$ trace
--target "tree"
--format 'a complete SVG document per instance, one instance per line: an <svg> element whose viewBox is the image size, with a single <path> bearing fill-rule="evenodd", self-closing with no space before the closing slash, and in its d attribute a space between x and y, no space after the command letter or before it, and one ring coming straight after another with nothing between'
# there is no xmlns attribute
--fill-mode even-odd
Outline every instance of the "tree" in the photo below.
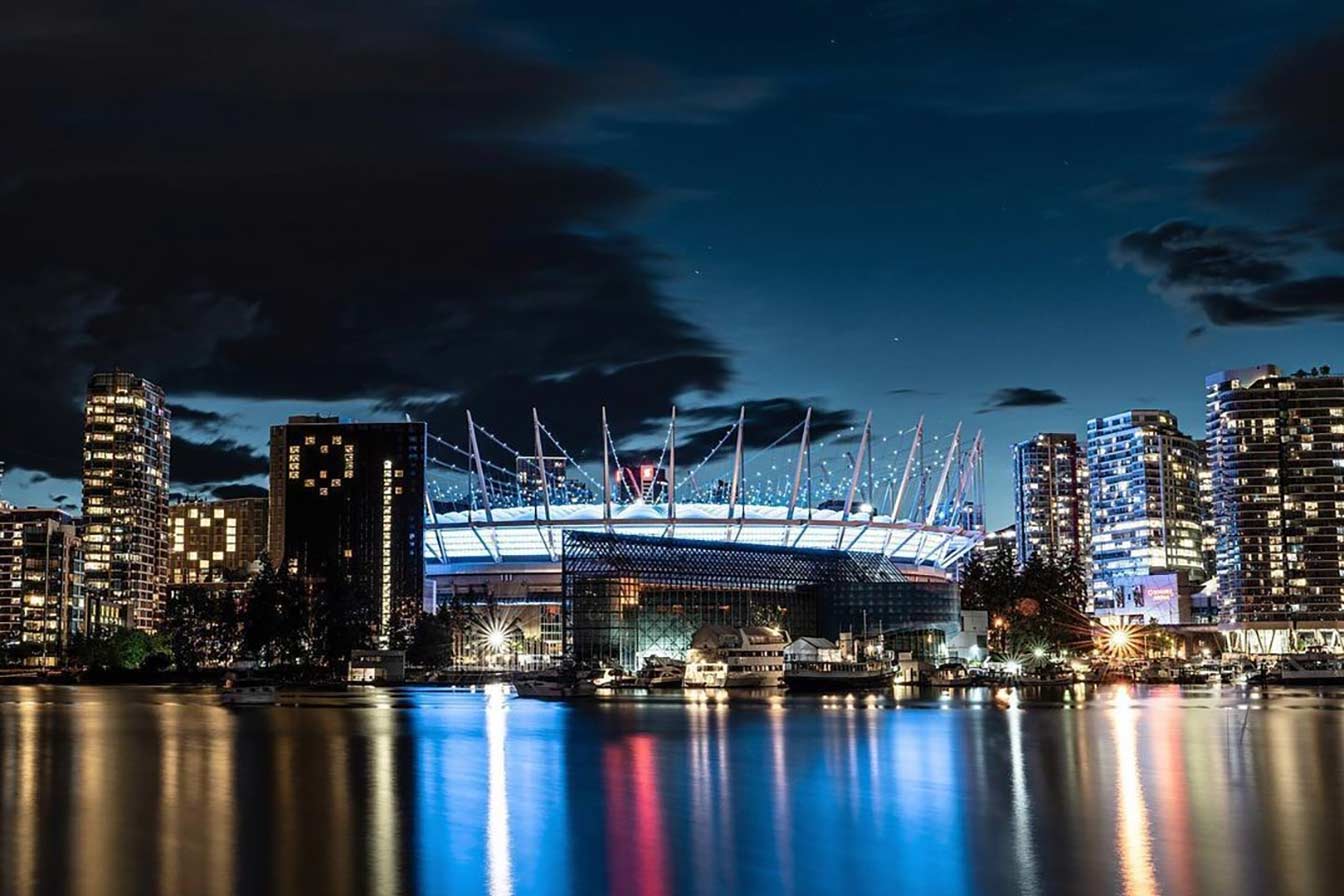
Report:
<svg viewBox="0 0 1344 896"><path fill-rule="evenodd" d="M189 585L173 589L165 608L164 637L177 665L182 670L193 671L203 666L222 666L232 661L240 647L242 635L242 621L234 591L209 588L203 585Z"/></svg>
<svg viewBox="0 0 1344 896"><path fill-rule="evenodd" d="M448 665L452 664L464 650L467 634L475 624L476 614L461 598L458 594L454 593L446 606L441 606L435 615L441 616L450 638Z"/></svg>
<svg viewBox="0 0 1344 896"><path fill-rule="evenodd" d="M371 647L376 624L378 620L372 596L359 593L343 570L334 569L320 581L315 590L312 605L312 659L320 661L333 671L348 661L353 650Z"/></svg>
<svg viewBox="0 0 1344 896"><path fill-rule="evenodd" d="M448 605L443 605L433 614L422 614L412 631L407 648L407 660L411 665L430 668L439 668L451 665L454 652L454 634L452 616Z"/></svg>
<svg viewBox="0 0 1344 896"><path fill-rule="evenodd" d="M1052 650L1088 642L1090 633L1086 616L1087 576L1081 560L1073 553L1058 555L1039 550L1020 568L1006 552L997 553L987 560L979 556L972 559L963 570L961 585L962 606L967 609L982 609L989 613L992 636L999 650L1025 652L1038 648Z"/></svg>
<svg viewBox="0 0 1344 896"><path fill-rule="evenodd" d="M308 593L301 581L286 570L276 568L265 558L261 570L250 582L245 596L242 617L242 642L244 650L265 665L287 664L306 665L310 662L313 631L311 605Z"/></svg>
<svg viewBox="0 0 1344 896"><path fill-rule="evenodd" d="M989 611L991 615L1002 611L1016 599L1017 571L1012 555L1006 551L997 551L987 559L983 555L976 553L963 569L961 584L961 602L964 609Z"/></svg>
<svg viewBox="0 0 1344 896"><path fill-rule="evenodd" d="M71 644L71 658L91 669L129 671L146 668L156 672L165 669L172 661L165 639L135 629L118 628L108 633L74 637Z"/></svg>

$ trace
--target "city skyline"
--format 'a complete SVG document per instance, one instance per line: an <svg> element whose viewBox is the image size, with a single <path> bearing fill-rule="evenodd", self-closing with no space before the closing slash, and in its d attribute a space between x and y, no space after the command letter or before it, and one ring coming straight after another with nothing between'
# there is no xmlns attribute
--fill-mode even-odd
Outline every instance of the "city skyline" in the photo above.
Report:
<svg viewBox="0 0 1344 896"><path fill-rule="evenodd" d="M1105 414L1090 414L1080 420L1077 431L1065 429L1052 432L1034 426L1036 419L1032 414L1040 411L1028 409L1024 411L1021 418L1025 429L1021 438L1007 446L1007 456L996 463L996 458L982 454L982 461L986 469L985 505L982 511L986 532L1012 525L1017 521L1020 501L1015 492L1017 453L1024 445L1043 436L1058 435L1077 435L1079 446L1084 443L1089 423L1099 417L1116 416L1133 411L1150 410L1180 416L1171 411L1172 405L1131 405L1130 406ZM173 489L169 496L174 506L212 500L233 500L247 498L266 498L269 492L268 486L273 482L268 457L265 470L242 483L225 484L213 494L209 488L191 487L178 489L179 483L169 482ZM39 478L28 491L24 491L22 481L16 488L14 483L5 481L6 468L0 465L0 499L18 507L51 508L78 515L81 484L77 479L73 483L75 496L49 494L44 502L41 498L42 487L49 488L56 480ZM909 446L909 438L914 429L913 425L893 433L895 447L889 449L891 457L887 459L887 477L876 476L872 478L873 487L894 486L900 459L905 457ZM1204 393L1200 392L1201 402L1195 415L1198 419L1194 429L1182 424L1182 429L1193 441L1202 441L1205 435L1205 416ZM823 425L820 431L826 435L834 437L832 444L839 446L842 452L850 442L857 442L857 436L847 436L846 432L833 423ZM1205 379L1228 370L1238 369L1275 368L1291 376L1295 369L1270 362L1240 368L1228 368L1206 374ZM378 414L369 419L340 417L329 418L352 424L390 423L404 418L404 414L394 419L378 419ZM717 471L731 476L730 461L716 461L707 465ZM926 470L932 479L936 480L937 468L941 462L941 455L937 455L928 463ZM635 454L648 464L659 449L646 447ZM1297 373L1309 370L1330 370L1332 365L1327 364L1298 369ZM1000 507L995 505L1006 485L1007 505ZM945 444L931 446L935 453L946 446L945 436L951 436L950 432L938 436ZM956 422L962 425L980 425L979 418ZM526 454L519 454L516 461L534 463ZM795 430L800 423L805 408L798 409L800 417L794 424ZM1084 486L1089 472L1085 468L1081 473ZM781 421L782 432L787 431L788 423L787 419ZM584 460L591 462L597 459L584 453ZM165 405L171 409L173 405L170 394ZM117 373L135 378L135 374L118 371ZM274 430L276 423L269 423L268 431ZM795 458L791 455L785 459L791 464ZM21 473L27 469L15 464ZM173 446L179 445L179 440L173 439ZM702 447L698 442L691 450ZM961 445L966 447L968 437ZM775 448L781 444L777 438ZM723 449L721 441L716 447ZM788 450L790 446L784 445L783 450ZM851 431L859 427L850 426Z"/></svg>
<svg viewBox="0 0 1344 896"><path fill-rule="evenodd" d="M954 0L775 0L765 3L508 0L14 0L0 6L0 408L0 894L350 894L853 896L860 893L1317 895L1336 874L1344 668L1344 5L1337 0L1202 3Z"/></svg>
<svg viewBox="0 0 1344 896"><path fill-rule="evenodd" d="M485 11L359 8L315 19L320 41L284 15L232 30L201 9L174 20L174 41L159 41L154 11L119 21L44 6L25 15L19 33L48 35L3 62L25 69L7 80L18 136L5 147L4 284L14 300L4 346L16 369L5 400L37 435L0 435L6 497L20 504L78 504L77 455L69 446L87 373L119 364L163 385L175 404L174 480L183 492L264 481L266 427L295 413L341 413L360 420L426 419L432 431L460 431L466 406L486 419L521 420L533 404L551 419L605 400L629 449L656 439L667 406L688 411L687 440L720 431L743 401L789 425L807 403L838 428L874 416L949 432L958 419L985 429L989 525L1011 516L1011 445L1039 431L1082 431L1088 416L1159 406L1190 422L1202 416L1202 379L1212 371L1272 362L1289 371L1330 362L1338 338L1337 229L1326 176L1338 150L1318 101L1340 82L1337 13L1328 3L1233 9L1211 22L1196 10L1087 11L1062 3L1029 20L1004 10L862 4L834 14L788 4L769 18L716 14L708 32L652 10L630 18L523 3ZM200 66L182 87L205 99L186 109L171 90L185 57L221 41L259 61L251 81L222 66ZM297 81L279 54L331 71L358 34L382 38L345 81ZM460 123L492 150L487 165L453 129L420 128L426 115ZM30 85L59 82L81 96L80 108L52 108ZM275 97L300 97L316 115L296 130ZM408 81L409 68L448 50L455 63ZM404 107L367 102L376 91L404 90ZM460 210L437 236L434 211ZM1183 36L1196 26L1208 38L1193 50ZM1264 192L1295 198L1265 208ZM355 213L323 196L351 196ZM326 167L306 165L318 144ZM119 153L136 132L152 138ZM343 252L352 233L366 252Z"/></svg>

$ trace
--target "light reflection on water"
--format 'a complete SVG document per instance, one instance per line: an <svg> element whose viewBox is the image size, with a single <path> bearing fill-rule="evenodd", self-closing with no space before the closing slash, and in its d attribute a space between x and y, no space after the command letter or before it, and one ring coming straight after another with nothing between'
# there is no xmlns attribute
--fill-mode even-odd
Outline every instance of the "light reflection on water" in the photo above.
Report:
<svg viewBox="0 0 1344 896"><path fill-rule="evenodd" d="M1284 692L1256 700L1240 689L1076 689L1063 696L1014 691L824 699L706 693L557 704L518 700L499 688L476 694L417 689L291 695L278 707L225 710L206 692L170 688L0 688L0 894L452 893L775 894L782 896L858 892L1196 894L1321 893L1338 875L1344 771L1344 697Z"/></svg>

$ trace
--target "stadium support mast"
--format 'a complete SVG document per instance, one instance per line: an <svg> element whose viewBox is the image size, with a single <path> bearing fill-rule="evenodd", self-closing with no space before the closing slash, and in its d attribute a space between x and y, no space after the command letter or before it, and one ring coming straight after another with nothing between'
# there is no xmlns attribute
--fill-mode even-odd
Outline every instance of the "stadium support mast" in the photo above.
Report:
<svg viewBox="0 0 1344 896"><path fill-rule="evenodd" d="M426 513L426 519L437 522L438 517L435 511L429 485L429 478L424 476L424 494ZM447 557L441 532L437 524L434 528L434 534L439 550L439 556L443 558ZM411 423L412 419L409 413L404 413L406 423ZM0 481L3 481L3 462L0 462ZM3 499L0 499L0 506L3 506Z"/></svg>
<svg viewBox="0 0 1344 896"><path fill-rule="evenodd" d="M471 458L475 466L482 494L483 505L486 515L487 522L493 523L493 518L487 485L483 470L483 466L476 435L476 430L470 409L466 413L469 431L469 442Z"/></svg>
<svg viewBox="0 0 1344 896"><path fill-rule="evenodd" d="M728 518L731 519L736 505L742 470L742 460L744 429L745 406L741 406L737 425L736 442L729 499ZM746 489L743 482L742 487Z"/></svg>
<svg viewBox="0 0 1344 896"><path fill-rule="evenodd" d="M795 474L788 508L787 519L792 520L796 509L803 472L804 454L810 451L810 422L812 414L812 409L809 405L806 412L795 470Z"/></svg>
<svg viewBox="0 0 1344 896"><path fill-rule="evenodd" d="M955 429L947 454L944 466L929 507L925 521L925 525L933 525L937 516L942 496L946 486L952 463L956 456L960 446L960 435L962 426L959 422Z"/></svg>
<svg viewBox="0 0 1344 896"><path fill-rule="evenodd" d="M669 471L667 487L668 499L668 516L670 524L674 524L676 517L676 497L675 493L676 477L676 408L674 404L671 409L671 417L669 435Z"/></svg>
<svg viewBox="0 0 1344 896"><path fill-rule="evenodd" d="M546 522L551 522L551 505L549 497L549 488L544 461L538 413L535 406L532 410L534 426L534 436L537 470L540 479L545 511Z"/></svg>
<svg viewBox="0 0 1344 896"><path fill-rule="evenodd" d="M868 448L872 416L871 409L867 414L857 454L854 459L851 482L844 506L842 521L848 521L852 509L853 501L862 472L865 455Z"/></svg>
<svg viewBox="0 0 1344 896"><path fill-rule="evenodd" d="M913 472L914 464L922 443L924 418L922 415L917 423L901 480L896 491L890 513L891 521L893 525L897 522L899 512ZM894 529L889 529L884 540L882 553L886 554L889 547Z"/></svg>
<svg viewBox="0 0 1344 896"><path fill-rule="evenodd" d="M611 475L609 455L607 412L604 405L601 412L602 427L603 461L603 477L602 481L603 497L603 521L609 528L611 517Z"/></svg>
<svg viewBox="0 0 1344 896"><path fill-rule="evenodd" d="M979 456L982 450L982 431L977 431L968 456L966 465L961 474L957 489L952 498L951 505L954 523L963 498L971 484L977 467Z"/></svg>
<svg viewBox="0 0 1344 896"><path fill-rule="evenodd" d="M915 461L922 441L924 422L924 418L922 415L918 420L902 477L896 492L891 511L891 518L893 522L897 520L900 508L907 490L914 467Z"/></svg>

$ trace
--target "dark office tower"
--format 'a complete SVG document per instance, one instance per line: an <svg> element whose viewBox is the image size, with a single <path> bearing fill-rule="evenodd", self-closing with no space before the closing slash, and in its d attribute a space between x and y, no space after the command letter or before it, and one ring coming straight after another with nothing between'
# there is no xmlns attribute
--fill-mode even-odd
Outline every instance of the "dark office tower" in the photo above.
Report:
<svg viewBox="0 0 1344 896"><path fill-rule="evenodd" d="M356 594L373 603L379 645L386 647L411 623L423 599L424 470L426 430L424 423L347 423L335 417L297 417L270 429L270 554L272 561L313 582L338 574L347 577Z"/></svg>
<svg viewBox="0 0 1344 896"><path fill-rule="evenodd" d="M1215 373L1206 378L1207 437L1217 538L1217 574L1223 622L1246 640L1240 647L1258 652L1277 652L1292 648L1287 635L1295 630L1300 638L1317 629L1328 642L1344 627L1344 378L1324 368L1284 376L1273 364Z"/></svg>
<svg viewBox="0 0 1344 896"><path fill-rule="evenodd" d="M53 665L64 656L70 636L83 630L84 619L82 551L74 522L68 515L57 509L14 508L0 505L0 644L22 644L28 651L27 662L39 665Z"/></svg>
<svg viewBox="0 0 1344 896"><path fill-rule="evenodd" d="M1088 505L1088 472L1086 455L1073 433L1041 433L1014 446L1014 491L1017 560L1024 564L1039 550L1058 555L1075 554L1085 564L1089 562L1090 524Z"/></svg>
<svg viewBox="0 0 1344 896"><path fill-rule="evenodd" d="M85 410L83 469L83 539L85 555L85 586L92 624L115 623L152 632L160 625L165 597L167 565L167 515L170 448L170 417L161 388L133 374L118 371L96 374L89 380Z"/></svg>

